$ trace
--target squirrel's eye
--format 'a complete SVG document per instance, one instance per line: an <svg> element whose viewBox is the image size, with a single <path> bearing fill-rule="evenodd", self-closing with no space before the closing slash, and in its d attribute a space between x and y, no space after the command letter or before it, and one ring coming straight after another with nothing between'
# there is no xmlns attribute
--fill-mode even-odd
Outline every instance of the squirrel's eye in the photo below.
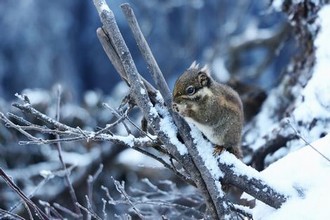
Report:
<svg viewBox="0 0 330 220"><path fill-rule="evenodd" d="M195 92L195 88L192 86L188 86L186 89L186 93L189 95L193 95Z"/></svg>

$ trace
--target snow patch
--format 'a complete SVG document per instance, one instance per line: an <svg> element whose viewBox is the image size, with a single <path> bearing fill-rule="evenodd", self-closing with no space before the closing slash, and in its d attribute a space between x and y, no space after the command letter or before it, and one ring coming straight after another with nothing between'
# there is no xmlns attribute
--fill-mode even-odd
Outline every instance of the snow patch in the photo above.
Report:
<svg viewBox="0 0 330 220"><path fill-rule="evenodd" d="M330 180L330 162L328 161L316 152L311 147L307 146L290 154L269 166L268 168L261 173L265 179L268 179L276 184L287 186L288 190L294 192L290 195L297 195L290 198L280 209L276 210L258 201L256 206L253 211L254 219L308 219L330 219L330 214L325 205L330 204L330 190L329 186ZM328 135L312 143L312 145L329 158L330 158L330 149L329 145L330 141L330 135Z"/></svg>
<svg viewBox="0 0 330 220"><path fill-rule="evenodd" d="M328 43L330 38L330 6L328 5L322 8L319 13L319 18L320 30L315 41L316 53L316 63L313 70L313 74L311 78L306 86L303 90L301 94L301 98L297 104L298 107L294 110L293 115L296 121L300 121L302 122L309 123L315 119L321 118L322 119L330 119L330 76L329 72L330 66L330 44ZM318 137L322 131L318 132L314 131L314 134ZM317 126L322 128L329 127L329 125L325 124L323 126Z"/></svg>
<svg viewBox="0 0 330 220"><path fill-rule="evenodd" d="M49 170L41 170L40 173L41 176L46 179L51 178L55 177L54 176L54 174Z"/></svg>
<svg viewBox="0 0 330 220"><path fill-rule="evenodd" d="M141 87L140 89L140 93L141 95L145 95L146 93L145 89Z"/></svg>
<svg viewBox="0 0 330 220"><path fill-rule="evenodd" d="M114 139L117 140L123 141L125 144L126 145L130 147L133 147L134 145L134 141L135 137L131 134L127 135L129 136L113 136Z"/></svg>
<svg viewBox="0 0 330 220"><path fill-rule="evenodd" d="M219 167L217 160L213 154L213 149L214 151L213 145L212 143L204 139L203 135L202 134L193 123L189 123L191 130L191 135L193 139L194 144L195 144L200 156L203 160L205 165L211 173L214 179L218 179L223 176L223 175Z"/></svg>
<svg viewBox="0 0 330 220"><path fill-rule="evenodd" d="M24 89L22 93L24 94L22 95L21 95L17 93L16 92L15 96L24 101L25 100L24 96L27 96L29 100L32 105L37 104L46 104L50 103L51 99L50 93L42 89Z"/></svg>
<svg viewBox="0 0 330 220"><path fill-rule="evenodd" d="M282 6L284 1L282 0L273 0L272 5L272 6L276 11L280 11L281 13L282 9Z"/></svg>
<svg viewBox="0 0 330 220"><path fill-rule="evenodd" d="M179 141L177 137L177 132L178 132L177 128L172 120L172 119L167 109L165 109L159 106L156 106L156 107L158 111L162 116L162 117L160 120L160 126L162 130L167 136L171 142L172 144L176 146L178 151L179 151L180 155L184 155L188 153L186 146Z"/></svg>
<svg viewBox="0 0 330 220"><path fill-rule="evenodd" d="M118 162L129 166L133 168L136 167L145 167L160 168L164 169L164 165L162 164L156 160L150 158L150 157L143 154L135 150L131 149L127 149L118 155L118 159L117 157Z"/></svg>
<svg viewBox="0 0 330 220"><path fill-rule="evenodd" d="M100 9L101 12L105 10L106 11L110 11L110 10L109 6L104 2L106 1L99 1Z"/></svg>
<svg viewBox="0 0 330 220"><path fill-rule="evenodd" d="M92 107L96 106L98 103L100 99L100 95L95 91L89 90L91 91L87 91L84 95L84 102L85 102L87 106Z"/></svg>

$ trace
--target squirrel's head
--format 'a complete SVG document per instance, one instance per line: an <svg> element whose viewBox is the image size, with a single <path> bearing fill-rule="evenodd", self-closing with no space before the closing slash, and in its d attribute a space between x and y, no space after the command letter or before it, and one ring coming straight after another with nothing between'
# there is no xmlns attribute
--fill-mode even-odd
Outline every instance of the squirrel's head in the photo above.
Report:
<svg viewBox="0 0 330 220"><path fill-rule="evenodd" d="M189 112L196 110L197 105L201 99L208 95L206 91L210 91L207 89L212 83L212 79L209 70L207 66L201 68L194 61L191 66L179 77L175 84L173 94L173 110L178 112L183 116L189 116Z"/></svg>

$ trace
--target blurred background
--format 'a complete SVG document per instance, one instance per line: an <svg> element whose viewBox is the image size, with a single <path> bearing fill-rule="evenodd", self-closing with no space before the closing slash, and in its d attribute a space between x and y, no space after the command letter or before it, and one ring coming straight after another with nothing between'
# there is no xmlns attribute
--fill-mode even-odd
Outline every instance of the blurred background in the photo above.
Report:
<svg viewBox="0 0 330 220"><path fill-rule="evenodd" d="M107 0L115 15L119 26L140 72L145 78L150 79L149 74L120 8L120 3L129 2L133 8L145 36L171 89L177 77L194 61L209 65L215 78L223 82L229 83L237 89L250 112L246 112L247 120L251 119L260 107L268 92L277 85L291 58L297 51L296 44L291 34L285 15L274 10L270 0L151 0ZM61 114L61 121L73 127L91 130L104 126L114 118L110 111L101 107L101 103L105 102L116 108L127 93L127 89L112 66L96 36L96 30L101 24L97 13L91 0L87 1L2 0L0 6L0 112L16 111L9 106L15 98L14 93L24 93L28 95L33 105L42 112L54 118L56 106L56 85L61 84L63 91ZM105 166L94 189L94 196L105 197L100 185L106 185L113 196L116 187L109 183L110 177L126 181L126 186L141 187L147 191L156 189L147 181L139 181L143 178L147 178L162 189L172 193L172 197L157 196L170 204L174 201L197 209L190 214L198 217L196 210L205 210L201 205L201 196L152 159L142 156L136 152L122 154L126 148L105 143L94 143L78 142L63 144L63 153L71 172L71 179L77 192L78 200L82 201L89 190L87 182L88 176L97 172L101 163ZM50 203L55 202L72 209L72 202L68 197L68 189L64 183L63 176L60 172L61 168L56 151L52 145L38 146L22 146L18 144L24 137L0 124L0 165L27 194ZM0 201L0 208L7 210L17 204L18 197L0 180L0 194L5 198ZM126 212L127 208L117 205L110 208L111 212L119 215ZM102 213L102 202L99 198L95 203L97 213ZM171 180L179 186L190 190L178 190L166 180ZM139 124L140 118L133 113L132 120ZM114 133L124 134L123 128L119 126ZM46 175L44 171L52 171L53 176ZM120 198L117 191L115 198ZM190 198L189 202L182 198ZM250 97L256 97L251 102Z"/></svg>
<svg viewBox="0 0 330 220"><path fill-rule="evenodd" d="M203 64L209 64L222 81L228 80L226 69L234 76L246 82L258 85L267 90L274 86L278 77L290 59L294 49L294 44L290 43L289 32L282 14L274 11L269 0L260 1L254 0L242 0L233 2L229 0L157 0L149 1L137 0L131 1L113 0L108 2L116 16L118 23L140 71L147 78L149 76L120 8L121 3L128 2L132 5L142 29L167 80L172 88L175 80L194 60ZM113 90L119 79L107 58L95 34L96 28L100 26L100 22L92 1L72 1L60 0L52 2L45 2L41 0L19 0L15 1L3 0L0 6L1 17L0 24L1 31L0 40L0 96L8 100L13 99L13 94L27 88L49 88L58 82L73 94L75 102L81 100L85 91L92 90L98 90L105 94L109 94Z"/></svg>

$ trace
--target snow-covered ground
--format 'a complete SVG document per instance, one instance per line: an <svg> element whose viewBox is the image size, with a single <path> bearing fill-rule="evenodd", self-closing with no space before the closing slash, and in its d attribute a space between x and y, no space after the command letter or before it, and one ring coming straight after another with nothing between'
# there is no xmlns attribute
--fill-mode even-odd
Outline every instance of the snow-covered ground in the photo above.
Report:
<svg viewBox="0 0 330 220"><path fill-rule="evenodd" d="M269 166L269 167L261 173L268 180L276 184L285 185L292 190L292 194L298 195L289 199L280 209L276 210L260 202L257 202L257 206L254 208L253 213L255 219L282 219L292 219L290 220L299 219L330 219L329 205L330 203L330 189L329 185L330 181L330 161L325 159L309 146L305 146L304 148L290 154ZM330 135L328 135L323 138L316 141L310 144L323 154L329 158L330 158Z"/></svg>

